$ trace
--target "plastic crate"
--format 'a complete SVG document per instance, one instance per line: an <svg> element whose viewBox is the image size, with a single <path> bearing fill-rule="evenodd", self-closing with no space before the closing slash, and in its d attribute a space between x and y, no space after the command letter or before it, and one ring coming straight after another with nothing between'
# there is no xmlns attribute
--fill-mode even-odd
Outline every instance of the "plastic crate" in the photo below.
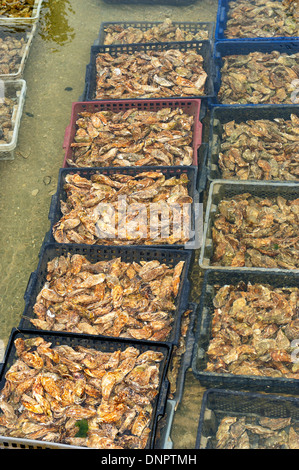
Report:
<svg viewBox="0 0 299 470"><path fill-rule="evenodd" d="M210 185L206 209L202 242L201 250L199 258L199 264L202 269L223 269L228 271L236 269L243 271L245 269L253 271L278 272L290 272L294 273L299 272L299 269L290 270L279 268L238 267L232 268L228 266L215 265L211 265L210 262L213 255L213 243L211 233L212 225L216 215L219 202L223 199L233 197L238 194L245 193L250 193L255 196L260 197L268 197L281 196L292 200L298 198L298 184L294 183L278 183L273 182L265 184L265 182L246 183L246 182L235 181L215 180Z"/></svg>
<svg viewBox="0 0 299 470"><path fill-rule="evenodd" d="M236 0L219 0L217 13L215 33L215 40L217 41L221 40L226 40L225 31L227 26L227 22L229 18L230 6L238 1ZM262 36L260 37L243 37L245 38L240 37L232 40L246 41L248 40L260 40L260 39L269 41L273 41L273 39L284 40L295 39L299 39L299 37L293 36L274 36L268 37ZM257 16L253 19L257 22L259 22L259 17ZM265 1L265 6L267 3Z"/></svg>
<svg viewBox="0 0 299 470"><path fill-rule="evenodd" d="M26 89L26 82L22 79L18 80L3 80L1 83L1 87L3 91L3 96L9 98L16 98L16 103L14 107L12 117L11 119L13 134L10 142L4 144L0 144L0 160L14 160L14 152L17 145L18 136L22 113L25 99ZM1 98L0 101L1 104Z"/></svg>
<svg viewBox="0 0 299 470"><path fill-rule="evenodd" d="M201 408L195 448L198 449L214 449L217 429L222 419L229 416L250 418L290 418L297 422L299 419L299 399L292 397L286 397L275 395L252 393L215 389L204 392Z"/></svg>
<svg viewBox="0 0 299 470"><path fill-rule="evenodd" d="M17 358L14 342L17 338L29 339L39 336L51 343L52 347L56 345L67 345L74 348L79 345L88 348L92 348L104 352L113 352L117 350L123 350L129 347L134 347L138 349L140 353L151 350L163 353L164 357L160 363L159 372L159 386L158 393L153 403L153 411L150 425L151 429L147 446L147 448L153 448L157 424L158 420L165 414L166 403L168 387L169 385L166 376L171 350L171 346L166 343L150 343L145 341L131 340L129 341L124 338L111 338L108 340L101 337L89 335L64 334L61 332L52 332L50 333L42 331L34 332L26 330L13 329L11 333L7 347L3 364L0 374L0 390L3 389L5 382L5 375L9 368L13 365ZM6 447L29 448L33 445L42 448L71 448L76 447L70 445L48 442L0 436L0 447Z"/></svg>
<svg viewBox="0 0 299 470"><path fill-rule="evenodd" d="M214 51L213 55L214 59L215 67L214 86L215 98L209 100L211 107L215 106L232 107L244 106L244 104L223 104L218 99L218 94L221 84L221 70L223 63L223 57L231 55L247 55L252 52L258 51L264 53L269 53L273 51L277 51L281 54L283 53L291 55L299 52L299 41L281 41L272 38L272 41L267 41L263 40L257 41L253 40L239 41L234 40L216 41L214 45ZM274 106L278 107L293 103L285 103L281 104L267 104L270 106ZM265 105L265 102L260 104L255 104L256 107ZM247 104L252 106L252 103Z"/></svg>
<svg viewBox="0 0 299 470"><path fill-rule="evenodd" d="M65 132L63 147L65 150L65 154L63 164L63 168L67 168L70 167L67 160L72 157L72 152L71 143L74 142L74 138L77 128L76 123L79 113L86 111L94 113L105 110L109 110L116 113L134 108L147 111L156 111L168 107L172 109L179 108L181 109L187 114L194 117L192 145L193 147L193 165L197 166L197 150L201 144L202 134L202 123L200 122L201 114L201 100L195 100L179 99L177 100L122 100L98 101L76 102L72 104L71 120Z"/></svg>
<svg viewBox="0 0 299 470"><path fill-rule="evenodd" d="M221 41L226 40L225 33L226 28L229 17L230 9L231 5L237 2L237 0L219 0L218 5L216 24L215 35L215 41ZM259 36L255 37L240 37L232 40L243 41L247 41L248 39L252 40L260 40L260 39L268 41L273 41L273 39L285 40L290 39L299 39L298 36ZM253 19L258 23L260 19L258 15ZM266 1L264 5L267 5Z"/></svg>
<svg viewBox="0 0 299 470"><path fill-rule="evenodd" d="M103 22L100 27L99 35L94 44L95 45L104 45L105 35L105 28L112 26L119 26L125 28L137 28L142 31L146 31L163 23L164 22L156 22L139 21L135 22ZM195 35L198 31L203 30L208 31L208 35L207 40L213 41L214 37L215 22L176 22L172 22L174 27L179 28L183 31L186 31Z"/></svg>
<svg viewBox="0 0 299 470"><path fill-rule="evenodd" d="M249 120L256 120L265 119L273 121L277 118L281 118L286 120L290 120L291 113L299 116L299 107L295 105L287 105L280 107L275 107L267 105L257 107L253 105L249 106L232 107L228 109L220 106L215 107L211 110L211 114L209 138L209 146L207 164L207 177L209 181L218 180L223 179L221 171L218 164L222 141L223 125L231 121L235 121L237 123L245 122ZM280 180L267 180L266 185L269 181L271 182ZM263 181L250 179L245 181ZM232 182L237 180L236 177ZM229 181L229 179L225 179L225 181ZM288 182L284 180L280 182Z"/></svg>
<svg viewBox="0 0 299 470"><path fill-rule="evenodd" d="M206 40L204 41L168 42L162 43L147 43L104 46L105 45L91 46L90 61L86 68L85 87L82 101L90 101L94 100L96 88L96 56L100 53L107 53L114 57L116 57L121 54L132 54L135 52L146 52L151 50L160 52L171 49L177 49L183 52L190 50L194 50L204 58L203 67L207 74L207 77L205 85L205 91L203 95L195 96L188 96L187 99L197 98L210 98L214 97L213 77L214 71L214 64L212 58L212 48L211 41ZM185 98L187 97L178 96L174 95L173 98ZM161 100L161 96L156 98ZM138 98L142 100L147 98ZM150 99L155 99L154 97Z"/></svg>
<svg viewBox="0 0 299 470"><path fill-rule="evenodd" d="M17 25L13 26L5 25L0 24L0 38L2 39L8 36L21 40L23 37L25 42L23 47L22 54L20 57L20 62L16 71L11 73L5 74L0 74L0 79L18 79L22 76L24 69L30 50L32 43L32 41L36 31L36 25Z"/></svg>
<svg viewBox="0 0 299 470"><path fill-rule="evenodd" d="M299 283L299 274L283 273L267 273L260 271L254 273L246 269L242 272L235 270L228 271L216 270L205 271L199 307L198 320L195 334L195 338L192 362L192 370L194 375L200 382L204 386L208 388L223 388L239 390L266 391L266 392L299 394L299 380L280 377L267 377L248 375L238 375L227 373L223 373L209 372L205 371L207 360L207 351L211 338L212 317L214 312L213 299L215 295L215 290L214 285L236 285L240 282L269 284L275 288L284 287L298 287Z"/></svg>
<svg viewBox="0 0 299 470"><path fill-rule="evenodd" d="M17 25L24 24L34 24L38 22L40 14L41 7L43 2L43 0L35 0L31 16L29 17L16 17L0 16L0 24L6 24L4 25L13 24Z"/></svg>
<svg viewBox="0 0 299 470"><path fill-rule="evenodd" d="M190 265L192 260L192 252L189 250L166 250L151 248L141 248L127 247L123 248L115 247L111 247L59 244L56 243L52 244L46 244L41 251L38 265L36 271L31 274L24 296L26 305L20 322L19 327L23 329L38 331L29 320L31 318L36 318L33 309L37 296L43 287L46 281L47 271L47 263L54 258L58 256L67 256L68 253L73 254L80 254L84 256L92 263L121 257L122 261L130 263L144 261L150 261L154 259L166 264L172 268L180 261L185 262L181 276L181 281L179 291L175 301L176 309L173 313L174 320L172 330L166 342L175 344L179 341L181 319L183 312L187 309L190 287L190 282L188 278Z"/></svg>
<svg viewBox="0 0 299 470"><path fill-rule="evenodd" d="M55 223L59 221L62 216L60 205L60 201L67 201L66 193L64 189L65 179L68 174L78 174L82 177L90 179L93 174L102 174L109 176L116 173L132 175L133 176L146 171L158 171L163 173L167 179L167 177L180 177L181 174L187 174L189 181L187 185L188 193L193 199L190 210L191 212L191 225L190 229L191 233L191 238L185 245L177 243L172 245L151 244L146 246L161 247L165 249L165 247L174 248L188 248L195 240L196 215L195 206L198 200L198 196L196 188L196 168L192 166L188 167L183 166L169 167L131 167L115 168L111 167L96 169L92 168L70 169L60 169L58 178L57 191L52 197L49 214L48 217L51 223L50 233L46 235L45 242L55 242L52 232L52 229Z"/></svg>

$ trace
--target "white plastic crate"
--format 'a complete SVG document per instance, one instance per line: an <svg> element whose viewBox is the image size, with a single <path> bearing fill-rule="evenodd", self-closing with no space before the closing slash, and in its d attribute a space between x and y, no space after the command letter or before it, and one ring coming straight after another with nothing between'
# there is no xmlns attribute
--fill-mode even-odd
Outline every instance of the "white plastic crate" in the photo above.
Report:
<svg viewBox="0 0 299 470"><path fill-rule="evenodd" d="M4 24L8 25L13 24L35 24L39 19L41 7L43 0L35 0L35 2L33 8L31 17L16 17L0 16L0 24Z"/></svg>
<svg viewBox="0 0 299 470"><path fill-rule="evenodd" d="M1 92L0 99L0 104L3 97L16 98L16 103L14 107L11 119L12 123L12 128L13 132L12 137L10 141L4 144L0 144L0 160L14 160L14 152L17 145L18 136L20 123L25 99L26 91L26 82L22 79L17 80L2 80L0 83Z"/></svg>
<svg viewBox="0 0 299 470"><path fill-rule="evenodd" d="M0 39L4 38L7 36L14 36L20 39L24 38L25 41L22 50L20 63L18 64L17 69L13 72L6 74L0 73L0 79L18 79L22 77L24 70L25 64L29 54L32 43L36 30L36 25L24 24L26 25L6 25L0 24Z"/></svg>

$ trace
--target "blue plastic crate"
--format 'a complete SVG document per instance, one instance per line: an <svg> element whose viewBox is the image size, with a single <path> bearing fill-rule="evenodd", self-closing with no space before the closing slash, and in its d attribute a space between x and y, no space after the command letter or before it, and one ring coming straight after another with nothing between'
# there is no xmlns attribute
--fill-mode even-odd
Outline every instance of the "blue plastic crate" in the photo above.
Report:
<svg viewBox="0 0 299 470"><path fill-rule="evenodd" d="M230 5L238 2L238 0L219 0L218 4L218 8L216 21L215 36L215 41L224 40L244 41L253 40L263 40L267 41L280 40L286 40L299 39L299 36L292 36L258 37L252 37L248 38L248 37L243 38L227 39L225 36L225 32L227 23L229 16ZM259 17L255 17L255 21L259 21ZM265 5L267 3L265 0Z"/></svg>
<svg viewBox="0 0 299 470"><path fill-rule="evenodd" d="M280 54L285 53L291 55L299 52L299 41L282 41L274 39L271 42L264 40L257 41L253 40L241 41L231 40L217 41L214 45L213 57L215 69L214 82L214 87L215 97L209 99L209 107L220 106L246 106L247 104L224 104L218 101L218 94L221 84L221 69L223 65L223 57L231 55L246 55L253 52L271 53L273 51L278 51ZM267 104L270 106L283 106L293 103L274 104L263 102L263 103L254 105L255 106L259 106ZM254 103L248 103L248 106L251 105Z"/></svg>

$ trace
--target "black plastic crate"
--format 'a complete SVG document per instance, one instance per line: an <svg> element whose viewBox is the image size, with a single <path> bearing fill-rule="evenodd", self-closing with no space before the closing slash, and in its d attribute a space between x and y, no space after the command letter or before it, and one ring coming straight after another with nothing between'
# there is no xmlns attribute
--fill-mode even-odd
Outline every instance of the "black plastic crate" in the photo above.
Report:
<svg viewBox="0 0 299 470"><path fill-rule="evenodd" d="M199 264L202 269L222 269L228 272L235 269L242 271L246 269L251 271L278 272L289 272L298 273L299 269L271 268L246 267L232 268L228 266L214 265L210 265L214 250L212 236L212 229L215 218L218 212L218 206L221 200L233 197L239 194L248 193L258 197L268 198L280 196L290 200L298 199L298 183L267 182L267 185L264 181L256 182L246 182L236 181L216 180L210 183L208 198L206 208L202 241L201 250L199 258Z"/></svg>
<svg viewBox="0 0 299 470"><path fill-rule="evenodd" d="M223 57L231 55L247 55L252 52L270 53L273 51L277 51L281 54L283 53L291 55L299 52L299 41L281 41L277 39L272 39L272 41L259 40L259 41L254 40L240 41L232 40L216 41L214 45L213 57L215 65L214 88L215 98L210 100L210 106L221 106L225 107L232 106L236 107L240 106L244 106L244 104L237 104L221 103L218 99L218 94L221 84L221 69L223 65ZM268 105L274 107L284 106L293 103L273 104ZM256 107L268 104L264 102L260 104L255 104ZM248 105L252 105L252 103L248 103Z"/></svg>
<svg viewBox="0 0 299 470"><path fill-rule="evenodd" d="M219 0L218 5L217 17L216 21L215 40L217 41L221 40L226 40L225 34L227 26L227 22L230 17L230 10L231 6L239 0ZM272 36L266 37L263 36L259 37L245 37L231 38L232 40L241 41L247 41L248 39L253 40L262 40L273 41L273 39L280 40L288 40L299 39L298 37L290 36ZM262 20L258 15L253 19L257 23ZM265 1L265 7L267 4Z"/></svg>
<svg viewBox="0 0 299 470"><path fill-rule="evenodd" d="M277 118L281 118L286 120L290 120L291 113L299 116L299 107L295 105L289 105L274 107L270 105L258 106L252 105L236 107L232 106L228 108L227 107L217 106L211 109L211 115L209 137L209 146L207 164L207 177L209 181L218 180L223 179L221 171L218 164L222 141L223 125L231 121L235 121L237 123L245 122L249 120L256 120L265 119L273 121ZM264 184L275 181L281 181L279 180L262 180ZM251 182L256 180L250 179L252 180L245 180ZM284 180L280 182L288 182ZM237 177L233 180L236 181ZM225 181L230 181L226 179Z"/></svg>
<svg viewBox="0 0 299 470"><path fill-rule="evenodd" d="M230 416L253 419L258 418L270 418L274 419L285 418L292 418L295 422L299 422L299 402L298 398L275 395L252 393L215 389L209 389L204 394L202 403L195 447L197 449L215 449L216 433L221 420L226 417Z"/></svg>
<svg viewBox="0 0 299 470"><path fill-rule="evenodd" d="M159 373L159 387L157 396L153 403L153 411L150 426L152 429L148 441L147 448L153 448L154 444L156 428L158 420L164 415L169 384L166 377L171 351L171 345L164 343L150 343L146 341L130 340L115 338L106 339L98 336L88 335L71 334L60 332L31 331L24 329L13 329L11 333L5 354L4 360L0 374L0 391L4 387L5 381L5 375L8 370L15 362L17 358L14 342L17 338L30 339L30 338L41 337L51 343L51 347L58 345L67 345L73 348L79 345L87 348L91 348L105 352L113 352L117 350L124 350L129 347L136 347L141 353L150 350L163 353L164 359L160 362ZM20 448L24 446L28 447L35 441L17 438L7 438L4 436L0 436L0 446L5 447L11 446ZM37 440L43 448L55 448L60 447L58 443L49 443ZM63 447L72 448L72 445L63 445Z"/></svg>
<svg viewBox="0 0 299 470"><path fill-rule="evenodd" d="M158 22L137 21L127 22L129 21L123 22L118 21L116 22L105 22L101 23L98 37L94 44L95 45L104 45L105 35L105 28L112 26L119 26L125 28L137 28L142 31L146 31L163 23L162 21ZM215 22L185 22L173 21L172 24L173 26L189 33L196 34L201 30L204 30L208 32L207 40L213 41L214 37Z"/></svg>
<svg viewBox="0 0 299 470"><path fill-rule="evenodd" d="M185 97L174 95L173 98L186 98L190 99L195 98L210 98L214 97L214 88L213 84L214 68L214 64L212 56L212 43L208 40L204 40L202 41L168 42L162 43L145 43L135 44L113 45L103 45L91 46L90 58L90 62L86 67L85 86L84 92L81 101L90 101L95 100L96 84L97 73L96 72L96 56L100 53L107 53L114 57L116 57L121 54L132 54L135 52L146 52L151 50L160 52L171 49L177 49L183 52L190 50L194 50L203 57L203 67L207 75L205 86L204 95L190 96ZM161 97L151 97L151 99L161 99ZM171 99L173 97L167 97L167 99ZM140 99L147 99L145 98L137 98Z"/></svg>
<svg viewBox="0 0 299 470"><path fill-rule="evenodd" d="M207 351L211 338L212 319L214 311L213 300L216 292L214 286L235 285L242 281L246 283L257 283L268 284L275 288L282 287L298 287L299 283L299 274L267 273L259 271L254 273L247 270L241 272L236 270L226 271L207 270L204 275L202 290L199 307L198 320L196 329L192 363L192 369L193 373L203 386L210 388L224 388L238 390L261 391L273 393L290 393L295 395L299 395L299 380L280 377L271 377L250 375L239 375L228 373L223 373L209 372L205 371L207 363Z"/></svg>
<svg viewBox="0 0 299 470"><path fill-rule="evenodd" d="M107 176L114 175L115 173L132 175L133 176L146 171L158 171L163 173L166 178L179 177L183 174L187 175L189 181L187 185L188 193L193 199L190 209L191 211L191 225L190 229L191 233L191 237L186 245L180 244L179 243L171 245L152 244L146 246L178 248L188 248L188 244L195 240L195 212L194 208L198 198L196 185L197 167L192 166L188 167L184 166L168 167L153 167L128 167L116 168L112 167L100 168L83 168L79 169L63 168L59 169L59 174L56 194L53 195L49 212L49 219L51 223L50 233L46 235L45 242L55 242L52 231L54 224L59 221L62 216L60 205L60 201L66 201L66 193L64 189L65 179L68 174L78 174L82 177L89 179L95 174L103 174ZM142 245L134 245L138 247Z"/></svg>
<svg viewBox="0 0 299 470"><path fill-rule="evenodd" d="M181 281L178 294L175 300L176 309L173 313L174 320L172 330L167 341L172 344L176 344L179 340L181 319L183 312L187 309L190 289L190 283L188 276L193 254L190 250L176 250L133 247L111 247L53 243L44 245L41 251L37 268L31 275L24 295L25 307L22 317L20 321L19 328L38 331L30 321L31 318L36 318L33 309L37 296L43 287L46 281L47 269L47 263L57 256L63 256L78 254L85 256L90 262L95 263L99 261L108 260L120 257L125 262L135 262L157 260L173 268L180 260L185 262L181 275Z"/></svg>

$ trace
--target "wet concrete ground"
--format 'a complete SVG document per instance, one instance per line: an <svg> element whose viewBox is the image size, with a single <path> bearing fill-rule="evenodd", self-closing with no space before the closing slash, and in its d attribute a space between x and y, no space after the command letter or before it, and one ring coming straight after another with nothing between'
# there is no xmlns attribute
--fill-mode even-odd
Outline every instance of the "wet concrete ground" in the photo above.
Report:
<svg viewBox="0 0 299 470"><path fill-rule="evenodd" d="M197 0L191 5L184 7L144 5L109 5L100 0L48 0L44 0L41 16L25 70L24 77L27 83L27 92L14 161L0 161L0 302L0 338L6 346L12 328L18 326L24 307L23 297L31 272L37 268L38 255L46 233L49 229L48 213L52 196L56 190L59 169L62 165L63 155L62 145L65 129L70 119L72 102L78 100L83 91L86 65L89 61L90 47L98 35L101 21L163 21L167 16L174 21L216 21L218 0ZM175 414L171 436L176 449L194 449L202 394L202 389L190 370L187 373L182 403ZM196 262L192 274L192 300L197 301L200 293L199 269Z"/></svg>

